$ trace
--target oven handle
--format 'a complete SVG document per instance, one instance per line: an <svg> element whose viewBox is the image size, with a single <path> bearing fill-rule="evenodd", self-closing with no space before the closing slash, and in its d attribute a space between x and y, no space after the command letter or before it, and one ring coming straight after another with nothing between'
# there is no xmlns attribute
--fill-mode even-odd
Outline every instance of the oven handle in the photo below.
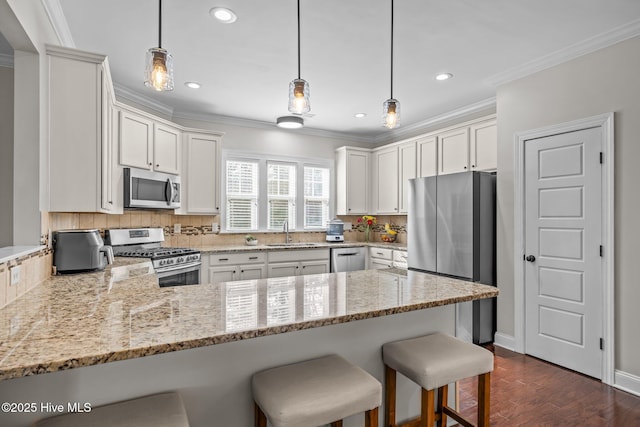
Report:
<svg viewBox="0 0 640 427"><path fill-rule="evenodd" d="M199 267L201 264L201 262L193 262L195 263L184 264L172 267L164 268L160 271L156 270L156 274L160 277L166 276L167 275L163 273L169 273L174 272L180 270L195 270L194 266L195 267Z"/></svg>

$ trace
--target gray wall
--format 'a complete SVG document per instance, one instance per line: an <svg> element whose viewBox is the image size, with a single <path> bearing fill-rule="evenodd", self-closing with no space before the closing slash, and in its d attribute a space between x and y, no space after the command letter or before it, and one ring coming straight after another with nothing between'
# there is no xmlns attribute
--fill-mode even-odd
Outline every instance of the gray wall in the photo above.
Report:
<svg viewBox="0 0 640 427"><path fill-rule="evenodd" d="M11 246L13 241L13 214L12 203L7 203L13 199L13 124L14 116L13 112L14 106L14 74L12 68L0 67L0 183L4 183L0 187L0 222L0 247L7 246Z"/></svg>
<svg viewBox="0 0 640 427"><path fill-rule="evenodd" d="M497 182L498 216L498 281L501 293L498 299L498 332L514 336L514 256L520 259L521 253L514 254L514 216L513 145L514 133L610 112L615 112L614 160L615 176L615 309L615 369L640 376L640 342L637 329L640 324L640 290L636 256L640 239L640 189L640 92L640 80L637 75L640 68L640 37L631 39L499 87L497 93L498 139L498 178Z"/></svg>

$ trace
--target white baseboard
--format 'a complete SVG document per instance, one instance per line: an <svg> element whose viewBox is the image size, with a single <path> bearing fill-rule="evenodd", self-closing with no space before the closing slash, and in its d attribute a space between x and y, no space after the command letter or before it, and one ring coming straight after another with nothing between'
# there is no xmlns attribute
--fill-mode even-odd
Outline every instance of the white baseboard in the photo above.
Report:
<svg viewBox="0 0 640 427"><path fill-rule="evenodd" d="M515 337L498 332L495 333L494 340L494 345L513 351L515 351Z"/></svg>
<svg viewBox="0 0 640 427"><path fill-rule="evenodd" d="M614 379L614 387L626 391L635 395L640 396L640 377L619 370L615 370Z"/></svg>

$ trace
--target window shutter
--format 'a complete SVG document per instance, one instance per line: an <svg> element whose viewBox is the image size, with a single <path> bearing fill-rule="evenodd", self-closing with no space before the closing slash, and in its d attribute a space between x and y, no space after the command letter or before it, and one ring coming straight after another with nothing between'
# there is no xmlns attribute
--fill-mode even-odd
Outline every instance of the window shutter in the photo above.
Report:
<svg viewBox="0 0 640 427"><path fill-rule="evenodd" d="M255 162L231 161L227 161L226 170L227 183L226 206L226 226L227 230L236 231L243 231L256 230L258 213L257 205L258 189L258 164Z"/></svg>
<svg viewBox="0 0 640 427"><path fill-rule="evenodd" d="M288 221L288 225L290 229L296 229L295 218L296 176L296 166L291 164L268 162L267 166L268 172L267 184L268 206L268 229L282 229L284 221Z"/></svg>
<svg viewBox="0 0 640 427"><path fill-rule="evenodd" d="M329 180L330 172L328 168L314 167L305 166L304 171L304 228L325 228L329 220L330 178Z"/></svg>

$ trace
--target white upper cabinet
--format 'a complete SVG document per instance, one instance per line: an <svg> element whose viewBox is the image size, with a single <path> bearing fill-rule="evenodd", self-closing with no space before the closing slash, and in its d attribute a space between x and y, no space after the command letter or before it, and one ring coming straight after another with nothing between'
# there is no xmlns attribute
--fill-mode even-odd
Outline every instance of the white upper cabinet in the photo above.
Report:
<svg viewBox="0 0 640 427"><path fill-rule="evenodd" d="M399 168L398 197L398 213L406 213L408 210L408 180L417 177L417 142L408 142L398 146Z"/></svg>
<svg viewBox="0 0 640 427"><path fill-rule="evenodd" d="M476 124L470 126L470 164L471 170L477 170L482 171L495 170L497 167L497 128L496 119Z"/></svg>
<svg viewBox="0 0 640 427"><path fill-rule="evenodd" d="M463 172L469 170L469 127L455 129L438 135L438 143L439 167L438 174L445 174Z"/></svg>
<svg viewBox="0 0 640 427"><path fill-rule="evenodd" d="M117 179L117 170L114 166L114 150L111 133L112 93L106 57L61 47L47 46L47 56L49 75L49 119L48 147L49 155L48 181L49 189L47 210L51 212L91 212L122 213L122 201L116 198L118 193L114 183Z"/></svg>
<svg viewBox="0 0 640 427"><path fill-rule="evenodd" d="M374 187L373 192L374 210L375 214L398 214L407 212L408 180L416 177L416 149L417 145L415 140L400 144L396 144L378 149L373 152L373 164L372 171L374 178Z"/></svg>
<svg viewBox="0 0 640 427"><path fill-rule="evenodd" d="M437 142L438 140L436 136L429 136L418 139L417 144L417 156L419 164L418 169L418 176L423 177L434 176L438 174L438 146Z"/></svg>
<svg viewBox="0 0 640 427"><path fill-rule="evenodd" d="M398 213L398 184L399 180L398 149L397 145L388 148L382 149L373 153L374 198L375 203L374 210L376 214L391 213Z"/></svg>
<svg viewBox="0 0 640 427"><path fill-rule="evenodd" d="M181 208L177 213L184 214L218 214L220 210L220 188L221 176L220 153L222 136L218 134L212 134L185 132L184 136L183 161L181 177L183 187L187 190L182 192L183 198L181 202Z"/></svg>
<svg viewBox="0 0 640 427"><path fill-rule="evenodd" d="M158 123L154 123L154 130L153 154L154 164L154 170L172 174L179 174L181 158L181 143L182 133L177 129Z"/></svg>
<svg viewBox="0 0 640 427"><path fill-rule="evenodd" d="M181 132L175 128L155 121L149 117L129 111L123 110L120 113L120 165L174 174L179 174L181 156Z"/></svg>
<svg viewBox="0 0 640 427"><path fill-rule="evenodd" d="M352 147L341 147L336 150L336 215L364 215L368 213L369 199L369 167L370 151L367 149L363 149Z"/></svg>

